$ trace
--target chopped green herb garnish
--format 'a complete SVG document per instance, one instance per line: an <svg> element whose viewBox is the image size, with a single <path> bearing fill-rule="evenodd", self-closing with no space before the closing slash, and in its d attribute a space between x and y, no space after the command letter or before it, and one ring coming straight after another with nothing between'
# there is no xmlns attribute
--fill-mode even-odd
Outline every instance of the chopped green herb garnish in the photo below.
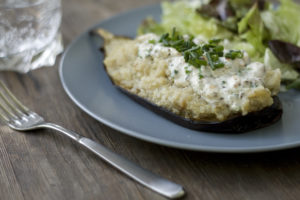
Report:
<svg viewBox="0 0 300 200"><path fill-rule="evenodd" d="M215 47L215 51L218 52L223 52L224 48L224 46L219 45Z"/></svg>
<svg viewBox="0 0 300 200"><path fill-rule="evenodd" d="M185 68L185 73L188 74L190 74L192 71L187 68L189 67L185 66L184 70Z"/></svg>
<svg viewBox="0 0 300 200"><path fill-rule="evenodd" d="M210 42L208 43L213 44L218 44L223 40L221 39L213 39L208 41Z"/></svg>
<svg viewBox="0 0 300 200"><path fill-rule="evenodd" d="M219 61L218 61L214 63L214 69L223 68L225 65L223 62Z"/></svg>
<svg viewBox="0 0 300 200"><path fill-rule="evenodd" d="M177 74L178 74L178 70L174 70L174 73Z"/></svg>
<svg viewBox="0 0 300 200"><path fill-rule="evenodd" d="M233 60L237 58L243 58L243 53L241 51L237 50L230 50L229 52L225 54L225 57L230 59L234 59Z"/></svg>
<svg viewBox="0 0 300 200"><path fill-rule="evenodd" d="M205 55L207 59L208 63L212 69L214 69L214 65L211 57L209 53L205 53L207 54Z"/></svg>
<svg viewBox="0 0 300 200"><path fill-rule="evenodd" d="M219 58L224 56L224 46L218 44L223 40L219 39L212 39L207 43L203 45L198 45L193 42L193 37L189 36L187 40L173 27L172 34L166 33L162 35L159 41L162 44L167 47L171 47L175 49L183 55L186 62L195 67L199 68L208 64L213 70L224 67L226 65ZM234 59L243 57L243 53L240 51L236 51L232 50L225 54L226 58ZM191 72L186 70L186 73L188 74Z"/></svg>
<svg viewBox="0 0 300 200"><path fill-rule="evenodd" d="M192 71L186 70L185 69L186 74L190 74L191 72Z"/></svg>
<svg viewBox="0 0 300 200"><path fill-rule="evenodd" d="M151 44L156 44L156 40L152 39L154 40L152 40L147 41Z"/></svg>

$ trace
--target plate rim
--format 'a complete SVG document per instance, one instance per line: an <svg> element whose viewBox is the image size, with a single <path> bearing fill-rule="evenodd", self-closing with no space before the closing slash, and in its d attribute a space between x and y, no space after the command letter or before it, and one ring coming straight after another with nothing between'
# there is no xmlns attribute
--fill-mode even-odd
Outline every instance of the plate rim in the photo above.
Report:
<svg viewBox="0 0 300 200"><path fill-rule="evenodd" d="M151 7L155 7L160 5L160 3L152 4L125 11L113 16L100 21L93 25L81 33L74 39L70 43L65 50L60 60L58 69L60 81L64 90L69 98L74 102L76 106L93 118L99 122L126 135L148 142L160 145L178 149L193 151L198 151L216 153L237 153L235 154L244 153L260 153L294 148L300 146L300 140L297 142L291 142L282 144L274 145L270 145L259 147L226 147L210 146L190 144L189 145L171 141L161 140L155 137L144 135L135 131L125 128L107 120L98 116L91 111L87 108L80 102L76 98L71 92L68 87L65 81L63 74L64 61L68 53L76 43L92 30L99 27L103 24L113 20L121 17L121 16L136 12L144 9L148 9Z"/></svg>

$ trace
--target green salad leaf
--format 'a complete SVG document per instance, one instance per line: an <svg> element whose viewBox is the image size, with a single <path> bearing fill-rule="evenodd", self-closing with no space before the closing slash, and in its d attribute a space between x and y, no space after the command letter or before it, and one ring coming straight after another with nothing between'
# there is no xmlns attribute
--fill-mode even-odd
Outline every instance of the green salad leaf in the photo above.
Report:
<svg viewBox="0 0 300 200"><path fill-rule="evenodd" d="M269 31L271 35L271 38L274 39L285 41L300 46L300 5L296 3L291 0L280 0L281 5L277 8L275 7L271 7L267 10L261 13L262 18Z"/></svg>
<svg viewBox="0 0 300 200"><path fill-rule="evenodd" d="M295 80L289 84L286 85L286 89L296 89L300 90L300 79L297 79Z"/></svg>
<svg viewBox="0 0 300 200"><path fill-rule="evenodd" d="M253 0L229 0L230 6L234 9L236 17L239 18L239 19L244 17L252 6L253 4Z"/></svg>
<svg viewBox="0 0 300 200"><path fill-rule="evenodd" d="M156 22L153 18L149 17L145 19L139 27L137 31L137 34L140 35L148 33L154 33L160 35L164 33L165 32L166 32L165 28L161 25Z"/></svg>
<svg viewBox="0 0 300 200"><path fill-rule="evenodd" d="M299 73L288 64L281 63L275 56L269 48L267 48L265 53L264 60L264 64L274 69L279 68L281 71L281 79L285 82L290 82L295 80L298 79L299 75Z"/></svg>
<svg viewBox="0 0 300 200"><path fill-rule="evenodd" d="M196 12L194 8L185 3L187 1L178 1L174 2L164 2L161 4L162 8L162 20L159 24L148 18L138 29L138 34L142 34L150 32L160 35L164 32L171 32L174 27L183 34L196 35L201 35L208 40L211 38L228 38L232 37L232 33L221 26L217 24L215 19L208 19L201 16Z"/></svg>
<svg viewBox="0 0 300 200"><path fill-rule="evenodd" d="M238 24L238 33L240 34L246 31L249 25L253 30L259 29L260 21L261 21L259 13L257 6L257 4L254 4L252 7L240 21Z"/></svg>
<svg viewBox="0 0 300 200"><path fill-rule="evenodd" d="M201 16L195 12L195 8L188 6L185 1L179 1L174 3L168 2L162 2L162 8L163 12L161 25L165 27L168 30L172 30L173 27L176 27L180 32L184 34L194 35L201 35L209 40L211 37L218 38L224 38L231 37L232 34L224 28L217 24L215 19L212 18L208 19Z"/></svg>
<svg viewBox="0 0 300 200"><path fill-rule="evenodd" d="M266 48L263 42L268 38L268 34L263 21L260 15L260 11L259 11L257 3L255 3L245 16L242 18L238 24L238 33L240 34L244 33L245 34L240 37L245 37L249 43L251 43L260 54L263 55L265 51Z"/></svg>

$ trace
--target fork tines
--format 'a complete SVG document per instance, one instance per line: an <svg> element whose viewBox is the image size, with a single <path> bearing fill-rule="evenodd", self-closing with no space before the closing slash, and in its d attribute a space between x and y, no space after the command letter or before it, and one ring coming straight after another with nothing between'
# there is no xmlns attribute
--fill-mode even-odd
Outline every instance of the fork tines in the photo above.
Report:
<svg viewBox="0 0 300 200"><path fill-rule="evenodd" d="M10 91L1 80L0 83L0 118L6 122L6 123L10 121L11 118L18 119L22 116L27 114L29 113L29 109L20 102Z"/></svg>

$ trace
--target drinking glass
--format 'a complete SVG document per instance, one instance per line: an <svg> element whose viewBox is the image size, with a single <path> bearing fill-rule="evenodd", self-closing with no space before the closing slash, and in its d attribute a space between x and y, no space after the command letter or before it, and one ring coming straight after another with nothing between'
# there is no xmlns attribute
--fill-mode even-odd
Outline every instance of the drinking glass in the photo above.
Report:
<svg viewBox="0 0 300 200"><path fill-rule="evenodd" d="M55 62L56 56L63 51L62 40L59 30L61 19L61 0L0 0L0 70L15 70L24 73L42 66L52 66Z"/></svg>

